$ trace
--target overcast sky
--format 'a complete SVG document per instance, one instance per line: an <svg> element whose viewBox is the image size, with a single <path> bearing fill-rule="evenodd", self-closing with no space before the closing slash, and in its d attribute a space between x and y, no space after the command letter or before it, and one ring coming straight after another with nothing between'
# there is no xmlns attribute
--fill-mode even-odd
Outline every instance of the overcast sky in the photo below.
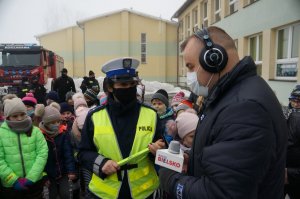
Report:
<svg viewBox="0 0 300 199"><path fill-rule="evenodd" d="M96 16L101 14L126 8L170 20L172 16L186 0L0 0L0 43L38 43L34 36L40 34L66 27L76 24L76 20L87 19L85 18Z"/></svg>

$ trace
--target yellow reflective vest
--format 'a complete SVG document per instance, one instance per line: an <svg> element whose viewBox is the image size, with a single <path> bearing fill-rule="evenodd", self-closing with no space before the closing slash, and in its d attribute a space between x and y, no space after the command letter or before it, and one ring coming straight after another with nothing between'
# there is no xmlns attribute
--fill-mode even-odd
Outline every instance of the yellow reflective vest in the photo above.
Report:
<svg viewBox="0 0 300 199"><path fill-rule="evenodd" d="M137 199L142 199L146 198L154 192L159 187L159 182L157 174L154 168L154 163L148 158L148 154L146 154L132 161L127 164L137 164L139 167L127 170L128 176L128 180L132 198ZM92 119L94 126L94 135L93 140L99 154L107 158L109 158L117 162L123 159L113 127L106 109L102 109L92 115ZM156 121L156 112L149 108L141 106L139 117L136 128L136 133L130 155L132 155L148 147L148 144L152 142L155 133ZM103 180L93 173L92 179L89 184L90 191L97 196L103 199L114 199L118 197L122 181L119 181L116 173L107 177ZM122 178L124 175L124 171L122 171Z"/></svg>

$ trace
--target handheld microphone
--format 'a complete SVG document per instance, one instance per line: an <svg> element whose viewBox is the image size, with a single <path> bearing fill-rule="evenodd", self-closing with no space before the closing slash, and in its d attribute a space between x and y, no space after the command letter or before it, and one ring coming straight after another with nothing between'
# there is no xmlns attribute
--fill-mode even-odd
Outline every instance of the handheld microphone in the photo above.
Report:
<svg viewBox="0 0 300 199"><path fill-rule="evenodd" d="M156 164L161 166L175 171L180 172L182 171L184 159L183 152L180 148L180 144L178 141L174 141L174 140L170 142L169 147L168 149L163 149L157 150L156 154L155 163Z"/></svg>

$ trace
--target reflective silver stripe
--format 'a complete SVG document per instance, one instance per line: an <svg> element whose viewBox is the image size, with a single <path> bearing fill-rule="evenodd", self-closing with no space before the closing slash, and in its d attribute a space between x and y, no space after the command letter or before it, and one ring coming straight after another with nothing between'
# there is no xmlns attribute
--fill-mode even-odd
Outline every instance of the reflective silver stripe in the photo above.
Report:
<svg viewBox="0 0 300 199"><path fill-rule="evenodd" d="M100 155L96 158L96 159L93 166L93 173L94 173L99 176L99 172L100 166L102 162L104 159L104 157Z"/></svg>

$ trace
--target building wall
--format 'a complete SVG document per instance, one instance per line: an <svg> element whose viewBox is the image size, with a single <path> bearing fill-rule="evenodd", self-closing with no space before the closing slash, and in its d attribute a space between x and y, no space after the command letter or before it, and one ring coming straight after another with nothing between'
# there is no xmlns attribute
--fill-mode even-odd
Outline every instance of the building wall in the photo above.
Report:
<svg viewBox="0 0 300 199"><path fill-rule="evenodd" d="M88 70L93 70L97 76L104 75L101 71L102 65L111 59L122 57L134 57L141 61L141 33L146 33L146 62L140 64L138 69L140 77L146 80L175 83L177 80L177 25L176 23L141 14L138 14L125 10L119 12L113 13L78 23L80 27L74 27L43 35L38 37L40 41L41 45L48 46L54 49L64 57L66 66L70 66L71 74L77 77L81 77L88 74Z"/></svg>
<svg viewBox="0 0 300 199"><path fill-rule="evenodd" d="M236 42L240 58L251 54L250 49L250 42L251 38L262 35L261 48L258 49L263 52L260 59L254 59L258 67L258 74L262 76L268 83L277 95L280 102L287 105L289 93L292 89L300 80L299 71L295 77L278 77L276 70L278 61L277 56L277 44L278 30L282 28L300 24L300 0L288 0L284 1L278 0L260 0L248 5L249 0L237 0L238 4L236 12L230 14L229 0L220 0L220 20L218 21L215 14L215 0L195 0L182 12L178 18L182 30L179 34L180 37L179 44L186 38L193 33L193 26L200 27L204 24L204 3L207 2L207 17L208 25L214 25L223 28ZM184 62L180 53L179 54L179 70L181 71L179 79L183 82L180 84L184 84L185 76ZM298 45L298 57L290 60L296 63L299 69L300 46L300 42L292 45ZM196 8L198 10L197 17L198 19L196 24L194 23L193 12ZM190 23L190 27L188 31L188 27L188 21Z"/></svg>
<svg viewBox="0 0 300 199"><path fill-rule="evenodd" d="M46 48L53 51L57 54L64 58L64 64L67 69L70 76L77 77L81 75L83 71L83 39L82 30L78 27L74 26L57 31L44 35L39 36L38 39L41 45Z"/></svg>

